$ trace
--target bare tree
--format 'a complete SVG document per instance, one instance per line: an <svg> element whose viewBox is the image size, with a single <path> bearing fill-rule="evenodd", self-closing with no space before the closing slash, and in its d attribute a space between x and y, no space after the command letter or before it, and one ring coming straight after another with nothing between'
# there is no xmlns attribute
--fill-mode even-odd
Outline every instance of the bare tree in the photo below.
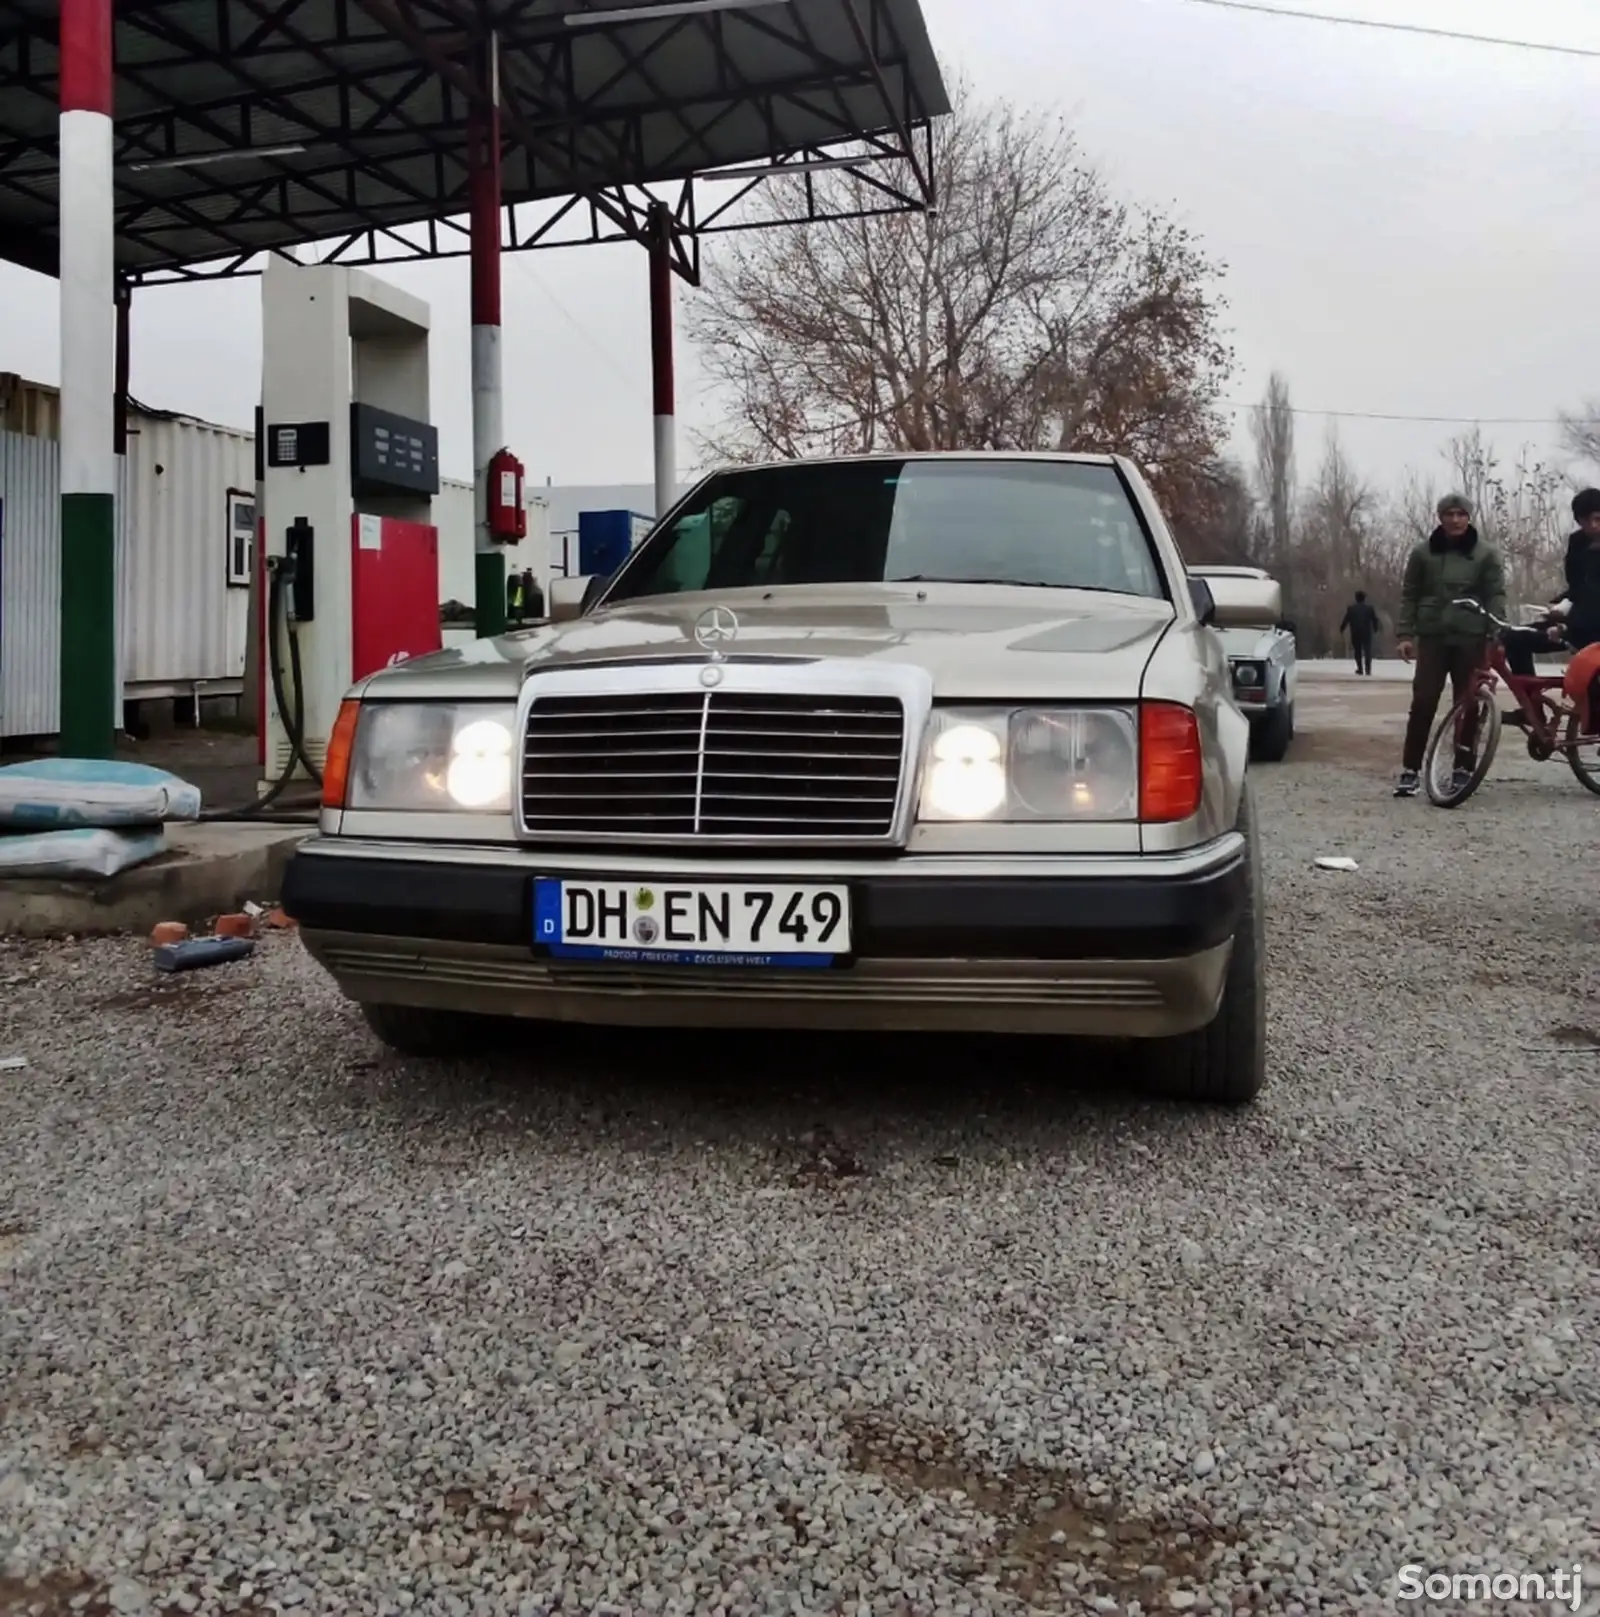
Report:
<svg viewBox="0 0 1600 1617"><path fill-rule="evenodd" d="M1591 398L1584 401L1579 414L1560 412L1561 435L1560 440L1562 449L1584 466L1600 468L1600 400Z"/></svg>
<svg viewBox="0 0 1600 1617"><path fill-rule="evenodd" d="M1252 414L1251 429L1255 447L1256 492L1267 519L1267 554L1264 563L1269 569L1280 572L1287 566L1294 543L1293 518L1296 499L1295 422L1287 380L1277 370L1270 375L1264 400Z"/></svg>
<svg viewBox="0 0 1600 1617"><path fill-rule="evenodd" d="M1525 445L1512 465L1504 468L1492 446L1477 427L1452 439L1445 451L1459 490L1472 502L1477 530L1500 550L1505 566L1508 603L1513 606L1546 600L1560 583L1566 533L1562 498L1563 476L1534 457L1530 448Z"/></svg>
<svg viewBox="0 0 1600 1617"><path fill-rule="evenodd" d="M1441 492L1435 480L1411 468L1407 472L1391 504L1390 531L1395 533L1397 541L1404 541L1407 555L1411 547L1428 536L1437 525L1437 505Z"/></svg>
<svg viewBox="0 0 1600 1617"><path fill-rule="evenodd" d="M1189 498L1169 513L1170 524L1186 559L1191 564L1215 563L1252 564L1258 554L1256 505L1245 472L1235 461L1223 457L1214 463L1191 487Z"/></svg>
<svg viewBox="0 0 1600 1617"><path fill-rule="evenodd" d="M1378 502L1375 491L1359 476L1339 442L1336 431L1330 428L1318 474L1302 500L1293 553L1286 568L1286 595L1293 593L1298 640L1307 655L1322 656L1337 646L1339 622L1353 588L1366 587L1376 545Z"/></svg>
<svg viewBox="0 0 1600 1617"><path fill-rule="evenodd" d="M937 211L841 219L794 230L740 234L709 260L706 288L690 309L689 328L728 410L723 429L704 438L707 451L725 459L885 449L1095 449L1127 453L1146 467L1170 509L1199 496L1226 432L1216 401L1233 360L1219 330L1218 271L1186 231L1117 201L1062 124L982 102L958 85L953 114L938 124L934 152ZM800 186L817 185L835 212L866 214L883 200L871 181L851 173L768 182L755 216L791 217Z"/></svg>

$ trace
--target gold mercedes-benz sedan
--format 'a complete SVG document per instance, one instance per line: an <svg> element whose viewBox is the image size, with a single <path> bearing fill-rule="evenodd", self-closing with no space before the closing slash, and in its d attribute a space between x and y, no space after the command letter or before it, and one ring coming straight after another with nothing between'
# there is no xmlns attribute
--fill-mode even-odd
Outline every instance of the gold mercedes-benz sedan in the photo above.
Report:
<svg viewBox="0 0 1600 1617"><path fill-rule="evenodd" d="M289 863L283 900L310 951L390 1046L417 1054L471 1049L483 1016L722 1028L968 1031L1136 1040L1155 1088L1195 1100L1239 1103L1257 1095L1265 1075L1261 862L1247 770L1250 734L1217 633L1227 605L1207 581L1192 579L1148 485L1132 462L1111 456L944 453L852 457L735 468L710 474L660 520L611 577L554 581L549 623L384 669L352 688L324 760L321 826Z"/></svg>

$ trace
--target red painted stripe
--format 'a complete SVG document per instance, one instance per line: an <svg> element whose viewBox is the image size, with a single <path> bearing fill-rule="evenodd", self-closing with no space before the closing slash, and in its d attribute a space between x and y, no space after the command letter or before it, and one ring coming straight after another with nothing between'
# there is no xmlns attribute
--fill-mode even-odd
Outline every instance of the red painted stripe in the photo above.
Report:
<svg viewBox="0 0 1600 1617"><path fill-rule="evenodd" d="M113 0L60 0L60 39L59 102L61 112L86 111L112 116L114 107L113 51Z"/></svg>
<svg viewBox="0 0 1600 1617"><path fill-rule="evenodd" d="M500 123L498 108L475 108L470 118L469 137L470 186L471 322L474 326L499 326L501 322L500 206L501 202Z"/></svg>
<svg viewBox="0 0 1600 1617"><path fill-rule="evenodd" d="M674 344L672 313L672 270L669 239L665 230L658 223L657 232L650 245L650 289L651 333L654 416L675 415Z"/></svg>
<svg viewBox="0 0 1600 1617"><path fill-rule="evenodd" d="M258 762L262 771L261 779L267 779L267 753L268 719L267 694L271 678L269 657L271 644L270 581L266 566L266 524L264 518L258 519L255 549L255 560L258 578L259 628L257 676L257 712ZM261 510L260 488L258 484L257 503Z"/></svg>

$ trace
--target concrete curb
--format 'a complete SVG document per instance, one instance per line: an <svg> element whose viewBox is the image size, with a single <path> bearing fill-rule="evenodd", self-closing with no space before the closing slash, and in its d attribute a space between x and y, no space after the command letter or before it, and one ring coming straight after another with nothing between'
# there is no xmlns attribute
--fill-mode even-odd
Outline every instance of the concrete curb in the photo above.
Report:
<svg viewBox="0 0 1600 1617"><path fill-rule="evenodd" d="M159 921L180 921L198 929L220 914L238 911L248 899L264 904L277 899L287 861L299 843L315 833L311 827L219 823L168 826L168 851L158 858L108 879L84 881L0 880L0 936L52 939L132 933L147 936Z"/></svg>

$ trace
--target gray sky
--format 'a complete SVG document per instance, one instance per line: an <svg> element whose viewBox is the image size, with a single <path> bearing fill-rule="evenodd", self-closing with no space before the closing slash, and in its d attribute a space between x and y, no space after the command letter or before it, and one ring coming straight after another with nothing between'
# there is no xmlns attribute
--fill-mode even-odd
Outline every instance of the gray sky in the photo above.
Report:
<svg viewBox="0 0 1600 1617"><path fill-rule="evenodd" d="M1230 396L1254 403L1274 365L1289 376L1294 402L1307 410L1546 419L1600 391L1600 331L1591 325L1600 255L1596 216L1580 212L1600 166L1599 61L1237 13L1181 0L922 0L936 49L968 72L980 94L1062 109L1123 197L1175 212L1230 267L1226 285L1239 367ZM507 437L537 482L649 481L651 456L645 256L631 245L513 255L505 270ZM259 382L259 282L141 290L135 306L131 386L142 401L248 427ZM1600 49L1597 0L1270 0L1272 4ZM447 476L471 475L466 263L380 269L433 304L434 408ZM0 368L52 383L59 376L55 283L0 265ZM1340 437L1364 473L1390 484L1410 465L1437 474L1449 424L1340 421ZM1507 458L1525 441L1553 454L1554 428L1536 423L1485 427ZM692 354L680 357L679 402L686 425L704 418ZM1301 471L1311 472L1329 422L1308 413L1300 422Z"/></svg>

